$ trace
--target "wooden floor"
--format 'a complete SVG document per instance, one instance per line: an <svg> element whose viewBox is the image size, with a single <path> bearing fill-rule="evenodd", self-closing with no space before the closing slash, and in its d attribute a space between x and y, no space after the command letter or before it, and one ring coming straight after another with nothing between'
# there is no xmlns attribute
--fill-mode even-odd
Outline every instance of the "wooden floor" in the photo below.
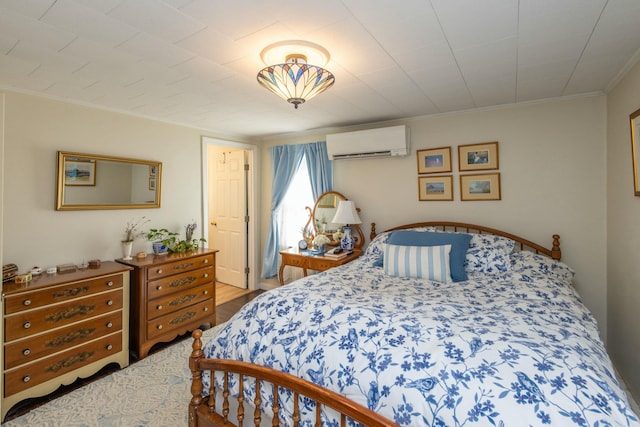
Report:
<svg viewBox="0 0 640 427"><path fill-rule="evenodd" d="M216 283L216 324L220 324L228 320L248 302L260 294L264 292L263 290L251 291L220 283ZM4 420L0 421L7 421L22 415L43 404L91 382L119 370L118 366L114 364L109 364L100 371L92 376L87 378L80 378L73 383L67 386L62 386L57 390L49 395L37 398L28 399L17 404L8 412ZM191 334L187 333L168 343L157 343L149 352L149 354L158 352L169 346L186 339L190 339ZM185 355L185 364L188 356L189 355ZM136 362L133 359L131 363Z"/></svg>

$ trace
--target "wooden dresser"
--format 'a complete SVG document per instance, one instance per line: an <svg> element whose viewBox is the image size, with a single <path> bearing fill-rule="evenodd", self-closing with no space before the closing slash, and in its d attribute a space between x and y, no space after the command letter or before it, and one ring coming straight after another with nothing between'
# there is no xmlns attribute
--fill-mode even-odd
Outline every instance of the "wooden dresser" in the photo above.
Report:
<svg viewBox="0 0 640 427"><path fill-rule="evenodd" d="M43 274L26 283L4 283L2 295L3 314L2 391L1 413L3 419L12 406L25 399L49 394L64 384L70 384L78 378L92 375L108 364L115 362L122 368L129 364L128 332L129 296L129 275L130 267L110 261L101 263L100 267L53 275Z"/></svg>
<svg viewBox="0 0 640 427"><path fill-rule="evenodd" d="M204 324L215 325L215 257L217 250L201 249L197 251L183 254L173 253L160 255L148 254L146 258L125 261L120 259L118 261L134 268L131 277L130 349L136 358L141 359L147 356L149 351L154 344L169 341Z"/></svg>

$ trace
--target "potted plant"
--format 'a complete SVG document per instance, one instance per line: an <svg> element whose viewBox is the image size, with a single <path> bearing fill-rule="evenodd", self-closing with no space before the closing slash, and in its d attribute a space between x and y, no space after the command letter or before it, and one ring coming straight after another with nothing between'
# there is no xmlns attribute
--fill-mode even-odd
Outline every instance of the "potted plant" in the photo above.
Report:
<svg viewBox="0 0 640 427"><path fill-rule="evenodd" d="M127 222L125 229L125 236L122 240L123 258L124 260L128 260L132 259L131 254L134 240L138 237L142 236L144 232L140 230L141 226L150 221L143 216L142 218L137 221L131 221Z"/></svg>
<svg viewBox="0 0 640 427"><path fill-rule="evenodd" d="M168 243L171 238L175 238L176 233L170 232L168 229L163 228L159 229L150 229L146 236L148 240L152 242L152 246L154 254L162 254L167 253L168 249Z"/></svg>

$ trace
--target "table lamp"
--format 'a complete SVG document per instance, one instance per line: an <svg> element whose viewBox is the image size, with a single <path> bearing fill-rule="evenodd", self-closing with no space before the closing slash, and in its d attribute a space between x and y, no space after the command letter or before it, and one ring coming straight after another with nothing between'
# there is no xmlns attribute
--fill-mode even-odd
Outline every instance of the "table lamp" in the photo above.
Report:
<svg viewBox="0 0 640 427"><path fill-rule="evenodd" d="M353 201L345 200L347 201L340 201L335 215L332 222L338 224L345 224L344 229L344 235L341 241L341 248L347 251L352 251L354 247L354 240L351 232L352 230L349 224L359 224L363 222L360 219Z"/></svg>

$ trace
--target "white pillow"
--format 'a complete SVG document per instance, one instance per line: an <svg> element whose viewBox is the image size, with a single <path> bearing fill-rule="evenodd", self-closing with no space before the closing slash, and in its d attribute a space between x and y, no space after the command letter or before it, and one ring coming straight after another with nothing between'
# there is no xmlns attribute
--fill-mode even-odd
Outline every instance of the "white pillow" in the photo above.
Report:
<svg viewBox="0 0 640 427"><path fill-rule="evenodd" d="M451 245L434 246L406 246L386 244L384 258L384 273L391 276L404 277L422 278L444 283L448 283L452 282L450 271L449 257L451 249Z"/></svg>

